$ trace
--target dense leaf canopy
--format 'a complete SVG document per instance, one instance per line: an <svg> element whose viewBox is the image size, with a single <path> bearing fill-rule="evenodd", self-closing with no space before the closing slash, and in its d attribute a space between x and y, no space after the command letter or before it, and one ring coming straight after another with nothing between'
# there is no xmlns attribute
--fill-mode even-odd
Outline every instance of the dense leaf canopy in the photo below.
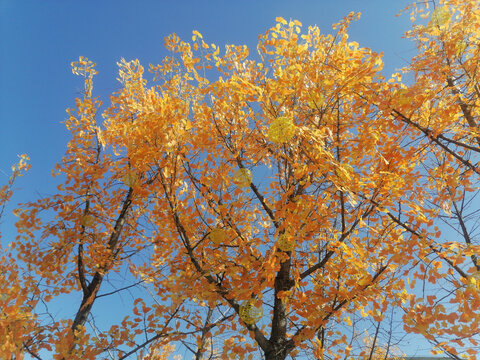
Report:
<svg viewBox="0 0 480 360"><path fill-rule="evenodd" d="M171 56L149 67L149 83L138 60L119 62L119 88L105 105L93 95L94 63L83 57L72 64L73 73L84 77L84 94L69 111L66 126L72 135L65 155L52 172L59 184L57 193L20 206L16 211L18 236L2 254L0 278L0 359L20 359L24 357L67 359L127 358L166 359L178 344L190 350L196 359L299 358L329 359L395 356L402 343L383 327L401 319L404 332L419 334L431 343L434 352L475 357L480 326L480 247L477 234L480 135L479 126L480 2L476 0L444 0L434 7L421 4L406 9L415 22L407 36L416 42L418 52L404 72L412 75L412 81L403 82L400 72L385 78L381 55L348 40L347 28L360 15L352 13L333 26L333 34L322 34L317 27L302 28L302 23L278 18L276 25L260 36L255 56L244 46L227 46L223 52L194 31L191 43L172 35L164 40ZM133 298L107 328L94 325L97 299L107 297L113 304L127 291ZM80 300L71 318L58 319L48 311L48 303L67 294ZM0 194L2 207L10 199L14 179L28 167L23 157Z"/></svg>

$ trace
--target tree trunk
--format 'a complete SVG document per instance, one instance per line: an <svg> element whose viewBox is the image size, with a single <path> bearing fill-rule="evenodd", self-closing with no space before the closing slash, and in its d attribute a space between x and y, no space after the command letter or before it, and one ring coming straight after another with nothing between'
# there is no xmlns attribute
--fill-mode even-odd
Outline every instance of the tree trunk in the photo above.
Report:
<svg viewBox="0 0 480 360"><path fill-rule="evenodd" d="M288 351L286 346L282 345L277 345L272 347L271 351L267 353L265 353L265 360L282 360L286 359L287 356L289 351Z"/></svg>

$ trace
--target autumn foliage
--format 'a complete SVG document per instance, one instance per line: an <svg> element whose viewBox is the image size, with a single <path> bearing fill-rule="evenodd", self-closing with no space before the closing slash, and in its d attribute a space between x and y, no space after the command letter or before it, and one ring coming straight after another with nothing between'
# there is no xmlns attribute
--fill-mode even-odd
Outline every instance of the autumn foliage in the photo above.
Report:
<svg viewBox="0 0 480 360"><path fill-rule="evenodd" d="M16 211L18 235L2 259L0 285L0 358L22 359L24 355L60 359L128 358L166 359L176 346L190 350L196 359L306 358L329 359L396 356L387 339L362 331L372 323L375 330L396 316L405 332L419 334L432 344L432 352L475 359L480 329L480 247L477 233L480 136L479 124L480 2L476 0L446 0L434 5L419 4L404 10L416 21L408 34L419 50L404 72L413 79L403 82L401 72L385 77L381 55L348 40L348 25L360 15L352 13L333 26L334 34L322 34L317 27L302 28L302 23L277 18L277 24L259 37L258 54L250 54L248 47L228 45L224 52L194 31L191 43L170 35L164 42L171 54L158 65L150 65L150 84L138 60L118 62L120 87L105 105L93 93L94 62L82 57L72 64L74 74L84 77L84 94L69 111L65 124L72 136L65 154L53 171L58 183L58 193L20 206ZM121 312L96 325L97 302L117 303L122 298ZM47 305L66 296L73 298L68 318L54 318ZM6 202L10 194L8 185L0 194Z"/></svg>

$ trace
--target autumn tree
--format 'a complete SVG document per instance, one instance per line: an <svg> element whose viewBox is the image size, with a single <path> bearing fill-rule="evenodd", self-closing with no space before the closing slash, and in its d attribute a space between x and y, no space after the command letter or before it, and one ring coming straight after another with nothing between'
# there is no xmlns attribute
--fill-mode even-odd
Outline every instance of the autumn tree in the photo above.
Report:
<svg viewBox="0 0 480 360"><path fill-rule="evenodd" d="M428 244L419 255L419 267L414 270L414 278L422 282L429 282L430 291L412 298L404 321L409 329L423 334L440 350L457 359L463 349L472 359L479 349L480 314L478 310L480 289L479 275L480 265L478 261L479 245L477 227L478 201L478 154L480 150L480 139L478 135L478 105L479 99L478 74L479 4L475 1L445 1L433 4L433 8L413 9L412 16L427 19L414 27L406 36L416 41L418 52L406 70L414 75L416 81L400 90L400 96L409 102L393 110L394 116L416 134L419 145L430 155L420 162L426 190L419 202L421 211L432 219L432 224L420 235ZM408 232L415 234L415 230L409 227Z"/></svg>
<svg viewBox="0 0 480 360"><path fill-rule="evenodd" d="M103 355L121 359L148 349L148 359L170 352L173 342L191 350L196 359L218 358L282 360L288 357L327 359L389 356L390 342L379 350L377 337L358 342L367 323L379 324L392 309L403 313L404 330L422 335L439 351L456 358L463 352L473 360L478 349L480 285L475 192L478 186L480 139L477 122L480 4L477 0L447 0L411 6L407 11L420 20L407 35L417 43L418 53L404 72L412 74L413 81L403 82L399 72L385 79L381 55L348 40L348 24L360 15L352 13L333 26L334 34L322 34L316 26L303 31L301 22L277 18L277 24L259 37L258 55L251 56L247 47L228 45L223 53L194 30L190 44L171 34L164 43L172 55L150 69L154 82L149 86L139 60L119 62L120 89L110 96L110 105L99 115L103 103L92 95L95 65L84 57L73 63L73 72L84 77L84 95L68 113L67 128L73 134L65 156L53 171L59 182L58 193L21 206L17 211L18 239L13 243L20 263L38 283L42 304L66 294L80 298L71 320L41 319L24 329L23 349L37 359L47 350L57 359L93 359ZM112 298L131 292L131 307L107 329L95 326L94 308L102 297Z"/></svg>

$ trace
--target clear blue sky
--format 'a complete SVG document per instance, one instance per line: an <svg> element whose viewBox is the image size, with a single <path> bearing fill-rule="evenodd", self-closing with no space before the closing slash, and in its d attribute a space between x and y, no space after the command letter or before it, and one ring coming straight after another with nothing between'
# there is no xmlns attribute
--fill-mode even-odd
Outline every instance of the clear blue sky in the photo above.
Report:
<svg viewBox="0 0 480 360"><path fill-rule="evenodd" d="M406 0L207 0L200 1L127 0L0 0L0 185L6 182L10 167L17 159L17 155L26 153L31 157L32 170L17 183L18 190L8 211L19 201L35 200L39 195L53 193L54 185L50 171L63 154L70 136L61 122L66 118L65 108L71 107L82 86L82 80L71 73L70 63L82 55L96 62L99 74L94 81L94 94L108 100L108 94L118 87L116 62L123 57L128 60L138 58L142 64L159 63L166 54L163 44L164 37L174 32L184 39L190 39L192 30L199 30L207 42L219 45L232 44L246 44L255 52L258 35L274 25L277 16L301 21L306 29L309 25L318 25L323 33L331 33L331 25L353 10L362 12L362 18L350 28L351 39L376 51L385 53L385 76L405 65L415 52L413 44L400 38L410 26L408 15L396 18L395 14L410 2ZM14 236L13 217L6 214L0 227L3 244Z"/></svg>

